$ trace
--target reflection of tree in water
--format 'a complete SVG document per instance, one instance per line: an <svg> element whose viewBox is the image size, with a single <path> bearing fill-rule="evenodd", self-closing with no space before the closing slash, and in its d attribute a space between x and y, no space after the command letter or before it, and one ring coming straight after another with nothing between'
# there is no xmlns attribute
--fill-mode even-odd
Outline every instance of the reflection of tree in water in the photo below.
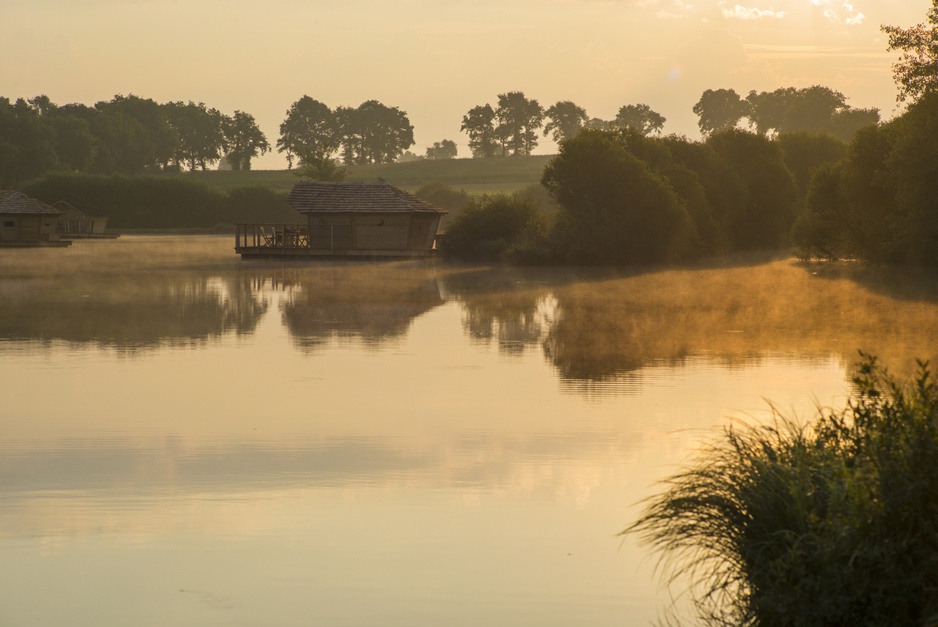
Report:
<svg viewBox="0 0 938 627"><path fill-rule="evenodd" d="M78 242L69 249L4 250L0 258L0 338L40 342L61 341L95 345L125 351L169 345L199 345L231 331L250 334L267 309L267 301L257 299L254 291L240 279L237 259L231 254L229 237L126 236L119 239L100 242Z"/></svg>
<svg viewBox="0 0 938 627"><path fill-rule="evenodd" d="M530 347L540 343L549 326L553 307L549 286L542 271L525 271L521 269L505 269L501 268L454 274L446 277L446 288L463 307L463 328L472 340L483 343L497 341L499 350L506 354L520 354Z"/></svg>
<svg viewBox="0 0 938 627"><path fill-rule="evenodd" d="M266 309L266 303L255 301L249 292L228 293L219 279L201 275L172 273L168 274L148 274L142 282L139 277L111 276L104 283L93 277L73 277L70 281L42 280L0 280L0 337L19 340L63 341L95 344L126 350L166 345L185 345L201 343L232 330L240 333L251 332Z"/></svg>
<svg viewBox="0 0 938 627"><path fill-rule="evenodd" d="M936 351L933 340L938 332L938 304L933 296L924 301L921 294L934 294L935 277L912 278L896 270L876 279L877 285L894 285L890 291L869 289L859 278L871 276L867 269L848 264L804 268L790 261L777 261L760 265L692 270L670 270L618 279L605 278L592 283L584 281L556 287L557 315L544 343L545 353L564 379L578 381L623 380L623 376L647 366L677 364L689 357L703 357L724 365L737 366L770 356L811 361L837 355L846 366L856 362L858 349L875 354L899 374L912 373L915 357L932 358ZM892 294L914 294L902 300Z"/></svg>
<svg viewBox="0 0 938 627"><path fill-rule="evenodd" d="M226 283L217 277L196 273L169 271L135 274L100 274L68 275L57 278L29 278L7 277L0 279L0 337L17 340L62 341L93 344L127 350L166 345L199 344L233 330L239 333L251 332L266 309L266 303L255 300L251 291L239 289L237 279Z"/></svg>
<svg viewBox="0 0 938 627"><path fill-rule="evenodd" d="M295 269L283 281L292 287L282 305L283 321L299 347L314 348L336 339L358 339L368 346L378 346L405 335L415 318L443 303L433 269L422 264L400 263L351 263L308 266Z"/></svg>

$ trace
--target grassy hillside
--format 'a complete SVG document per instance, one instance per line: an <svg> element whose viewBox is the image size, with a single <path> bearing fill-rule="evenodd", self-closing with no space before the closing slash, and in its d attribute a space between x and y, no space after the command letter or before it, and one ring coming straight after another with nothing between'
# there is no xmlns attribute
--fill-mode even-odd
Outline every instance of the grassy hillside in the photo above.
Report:
<svg viewBox="0 0 938 627"><path fill-rule="evenodd" d="M401 163L350 167L347 181L372 181L380 178L402 189L411 192L428 183L441 182L474 195L489 193L517 191L531 185L539 184L542 172L551 156L532 156L483 159L424 160ZM208 185L224 192L242 186L262 186L281 192L288 192L296 182L303 180L290 170L254 170L237 172L228 171L187 172L179 175Z"/></svg>

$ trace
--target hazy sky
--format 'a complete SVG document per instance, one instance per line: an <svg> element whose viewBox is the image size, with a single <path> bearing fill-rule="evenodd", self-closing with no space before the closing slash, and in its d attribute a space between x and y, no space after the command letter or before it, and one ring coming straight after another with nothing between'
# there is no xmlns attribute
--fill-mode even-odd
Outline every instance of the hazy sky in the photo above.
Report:
<svg viewBox="0 0 938 627"><path fill-rule="evenodd" d="M885 119L895 115L895 91L890 66L898 55L887 52L880 24L908 26L924 21L930 0L339 0L0 0L0 21L4 26L4 52L0 67L0 95L13 98L45 94L58 104L77 102L88 104L130 93L160 101L201 101L230 115L236 109L251 113L274 146L287 108L304 93L334 108L374 99L406 111L415 128L416 154L445 137L458 142L461 156L469 156L465 136L459 130L462 116L474 105L496 102L498 93L520 90L546 107L559 100L574 100L592 117L611 119L623 104L646 103L667 118L664 132L698 136L693 106L704 89L733 88L740 93L824 84L845 94L853 107L879 107ZM285 167L283 156L275 152L254 162L255 169ZM553 153L555 145L544 140L537 153Z"/></svg>

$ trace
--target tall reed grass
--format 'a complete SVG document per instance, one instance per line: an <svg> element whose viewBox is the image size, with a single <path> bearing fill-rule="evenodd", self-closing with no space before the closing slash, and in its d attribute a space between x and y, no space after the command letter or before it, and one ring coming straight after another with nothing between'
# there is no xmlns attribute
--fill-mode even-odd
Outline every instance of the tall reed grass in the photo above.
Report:
<svg viewBox="0 0 938 627"><path fill-rule="evenodd" d="M622 533L636 534L660 553L668 582L687 575L699 622L711 625L807 626L836 625L938 625L938 383L926 363L920 363L917 376L906 384L899 383L870 356L864 355L854 380L855 390L844 410L820 410L813 424L801 425L778 414L772 424L728 427L721 439L705 446L691 466L666 481L663 492L649 500L641 517Z"/></svg>

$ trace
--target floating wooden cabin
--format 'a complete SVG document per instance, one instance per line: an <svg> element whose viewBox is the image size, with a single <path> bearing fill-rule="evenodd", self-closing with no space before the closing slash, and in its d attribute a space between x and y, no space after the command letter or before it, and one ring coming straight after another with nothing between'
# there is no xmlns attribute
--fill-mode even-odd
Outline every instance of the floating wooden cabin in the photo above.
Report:
<svg viewBox="0 0 938 627"><path fill-rule="evenodd" d="M0 247L69 246L72 241L61 239L55 231L55 225L62 212L41 201L16 190L0 190Z"/></svg>
<svg viewBox="0 0 938 627"><path fill-rule="evenodd" d="M446 212L385 182L328 183L324 182L296 183L287 199L288 204L306 217L306 223L289 225L257 224L237 224L235 251L245 257L261 257L423 258L433 254L437 231L442 217Z"/></svg>
<svg viewBox="0 0 938 627"><path fill-rule="evenodd" d="M97 239L118 237L118 234L105 234L108 216L101 215L95 208L77 199L70 198L57 201L51 205L62 213L56 225L56 232L62 237L69 239L80 238Z"/></svg>

